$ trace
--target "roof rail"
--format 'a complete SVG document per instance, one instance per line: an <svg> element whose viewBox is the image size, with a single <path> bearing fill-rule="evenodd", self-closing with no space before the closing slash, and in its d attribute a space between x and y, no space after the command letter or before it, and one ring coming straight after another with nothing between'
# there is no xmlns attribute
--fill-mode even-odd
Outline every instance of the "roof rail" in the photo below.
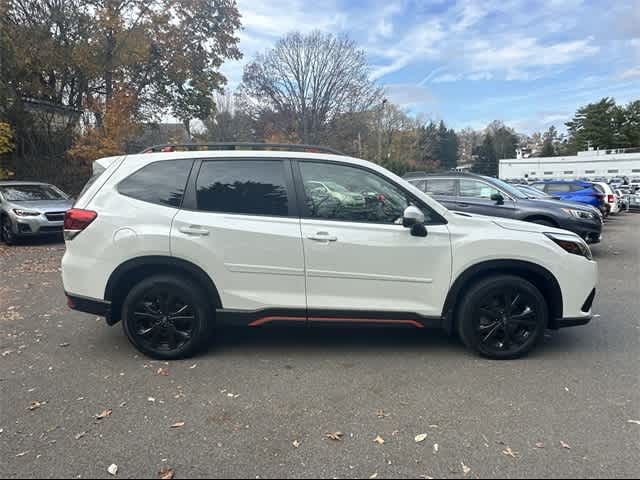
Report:
<svg viewBox="0 0 640 480"><path fill-rule="evenodd" d="M403 179L419 178L431 176L443 176L441 175L468 177L477 177L482 176L471 172L465 171L460 171L453 169L449 170L442 170L429 172L423 171L419 171L409 172L403 175Z"/></svg>
<svg viewBox="0 0 640 480"><path fill-rule="evenodd" d="M253 143L233 142L229 143L223 143L185 144L165 144L152 146L145 149L139 153L171 152L178 151L198 151L221 150L266 150L289 151L313 153L325 153L339 155L344 155L343 153L328 147L300 144Z"/></svg>

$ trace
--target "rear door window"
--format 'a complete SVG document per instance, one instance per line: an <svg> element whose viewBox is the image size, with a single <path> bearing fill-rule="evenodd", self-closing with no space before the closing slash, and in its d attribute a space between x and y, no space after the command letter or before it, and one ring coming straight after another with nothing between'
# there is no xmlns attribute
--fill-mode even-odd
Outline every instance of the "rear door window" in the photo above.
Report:
<svg viewBox="0 0 640 480"><path fill-rule="evenodd" d="M152 163L137 171L121 182L118 186L119 193L143 201L177 208L181 205L185 190L188 177L193 164L193 160L171 160Z"/></svg>
<svg viewBox="0 0 640 480"><path fill-rule="evenodd" d="M289 216L289 198L285 163L281 160L213 160L203 162L196 182L197 196L197 208L202 211L254 215Z"/></svg>
<svg viewBox="0 0 640 480"><path fill-rule="evenodd" d="M426 194L430 195L455 196L455 179L427 179L426 190Z"/></svg>

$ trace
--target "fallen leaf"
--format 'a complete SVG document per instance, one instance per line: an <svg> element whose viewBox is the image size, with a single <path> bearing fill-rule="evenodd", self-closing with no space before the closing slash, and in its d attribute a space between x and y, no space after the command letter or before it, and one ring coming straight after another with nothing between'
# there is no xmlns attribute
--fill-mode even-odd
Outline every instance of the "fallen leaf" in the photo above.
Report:
<svg viewBox="0 0 640 480"><path fill-rule="evenodd" d="M65 343L67 342L60 344L59 347L64 348L69 347L70 345L70 343Z"/></svg>
<svg viewBox="0 0 640 480"><path fill-rule="evenodd" d="M45 403L47 402L33 401L32 401L28 409L31 411L37 410L38 409L47 404Z"/></svg>
<svg viewBox="0 0 640 480"><path fill-rule="evenodd" d="M344 434L341 432L334 432L332 433L326 433L326 437L334 441L342 441Z"/></svg>
<svg viewBox="0 0 640 480"><path fill-rule="evenodd" d="M510 457L515 458L519 455L519 452L515 451L512 450L511 447L507 447L506 449L502 451L503 454Z"/></svg>
<svg viewBox="0 0 640 480"><path fill-rule="evenodd" d="M197 363L189 367L189 369L194 369L196 368L198 364Z"/></svg>
<svg viewBox="0 0 640 480"><path fill-rule="evenodd" d="M382 445L386 442L385 441L380 435L377 435L375 439L373 441L378 444L381 445Z"/></svg>
<svg viewBox="0 0 640 480"><path fill-rule="evenodd" d="M172 427L169 427L173 429L182 428L185 424L185 422L177 422L170 426Z"/></svg>
<svg viewBox="0 0 640 480"><path fill-rule="evenodd" d="M103 411L95 416L95 417L97 420L101 420L110 416L112 416L111 415L113 411L111 409L107 409Z"/></svg>
<svg viewBox="0 0 640 480"><path fill-rule="evenodd" d="M75 439L78 440L79 440L85 436L87 432L82 432L80 433L75 435Z"/></svg>
<svg viewBox="0 0 640 480"><path fill-rule="evenodd" d="M110 475L115 476L117 475L118 471L118 466L115 464L111 464L108 468L107 470Z"/></svg>
<svg viewBox="0 0 640 480"><path fill-rule="evenodd" d="M376 414L378 418L383 419L389 416L389 414L385 413L386 412L382 409L378 409L376 413Z"/></svg>
<svg viewBox="0 0 640 480"><path fill-rule="evenodd" d="M545 444L542 442L537 442L535 445L536 448L541 449L545 448Z"/></svg>
<svg viewBox="0 0 640 480"><path fill-rule="evenodd" d="M371 479L376 479L378 477L378 473L377 472L373 474L368 478Z"/></svg>
<svg viewBox="0 0 640 480"><path fill-rule="evenodd" d="M465 476L469 474L471 472L471 468L470 468L462 462L461 461L462 470L463 468L463 473Z"/></svg>
<svg viewBox="0 0 640 480"><path fill-rule="evenodd" d="M628 420L627 423L640 425L640 420Z"/></svg>
<svg viewBox="0 0 640 480"><path fill-rule="evenodd" d="M294 440L292 444L295 449L299 448L301 444L298 440Z"/></svg>
<svg viewBox="0 0 640 480"><path fill-rule="evenodd" d="M420 443L427 439L427 435L425 432L424 434L420 434L416 436L414 440L415 440L416 443Z"/></svg>
<svg viewBox="0 0 640 480"><path fill-rule="evenodd" d="M570 445L569 445L565 442L561 440L560 443L560 445L562 448L570 450L571 449Z"/></svg>
<svg viewBox="0 0 640 480"><path fill-rule="evenodd" d="M426 475L420 475L419 478L427 480L433 480L433 477Z"/></svg>
<svg viewBox="0 0 640 480"><path fill-rule="evenodd" d="M439 449L439 445L437 443L433 445L433 452L434 454L438 453Z"/></svg>
<svg viewBox="0 0 640 480"><path fill-rule="evenodd" d="M158 478L161 480L172 480L174 476L174 470L171 468L166 467L162 467L158 474Z"/></svg>
<svg viewBox="0 0 640 480"><path fill-rule="evenodd" d="M155 401L157 400L153 397L148 397L148 402L153 403L157 402Z"/></svg>
<svg viewBox="0 0 640 480"><path fill-rule="evenodd" d="M16 455L15 457L18 458L22 457L29 453L29 451L26 451L22 452Z"/></svg>
<svg viewBox="0 0 640 480"><path fill-rule="evenodd" d="M158 368L156 372L157 375L162 376L168 376L169 374L168 370L167 370L163 368Z"/></svg>

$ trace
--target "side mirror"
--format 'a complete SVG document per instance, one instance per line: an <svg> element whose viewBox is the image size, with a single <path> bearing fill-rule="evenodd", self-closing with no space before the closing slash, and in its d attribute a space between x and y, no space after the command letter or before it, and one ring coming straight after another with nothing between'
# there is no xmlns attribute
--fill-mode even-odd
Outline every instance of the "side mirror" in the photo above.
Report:
<svg viewBox="0 0 640 480"><path fill-rule="evenodd" d="M495 193L490 196L491 200L496 202L497 205L503 205L504 203L504 197L499 193Z"/></svg>
<svg viewBox="0 0 640 480"><path fill-rule="evenodd" d="M425 218L424 213L418 208L414 206L408 206L405 210L403 214L403 226L406 228L411 228L417 224L424 224Z"/></svg>

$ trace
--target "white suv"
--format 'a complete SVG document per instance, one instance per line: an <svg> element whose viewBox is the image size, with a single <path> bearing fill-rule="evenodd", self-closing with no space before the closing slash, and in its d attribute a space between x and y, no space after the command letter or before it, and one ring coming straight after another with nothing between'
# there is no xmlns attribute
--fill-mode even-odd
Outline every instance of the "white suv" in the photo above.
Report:
<svg viewBox="0 0 640 480"><path fill-rule="evenodd" d="M70 308L105 316L110 326L121 320L127 337L140 351L155 358L174 359L189 356L206 346L214 327L222 325L257 326L286 323L307 325L332 324L403 326L413 328L441 327L458 335L467 346L488 358L505 359L525 355L544 337L544 330L589 323L592 308L598 268L585 241L571 232L531 223L452 212L396 175L375 164L313 148L287 146L283 152L271 145L244 151L227 145L202 151L167 151L118 157L98 162L109 167L89 184L65 219L66 252L62 264L64 286Z"/></svg>

